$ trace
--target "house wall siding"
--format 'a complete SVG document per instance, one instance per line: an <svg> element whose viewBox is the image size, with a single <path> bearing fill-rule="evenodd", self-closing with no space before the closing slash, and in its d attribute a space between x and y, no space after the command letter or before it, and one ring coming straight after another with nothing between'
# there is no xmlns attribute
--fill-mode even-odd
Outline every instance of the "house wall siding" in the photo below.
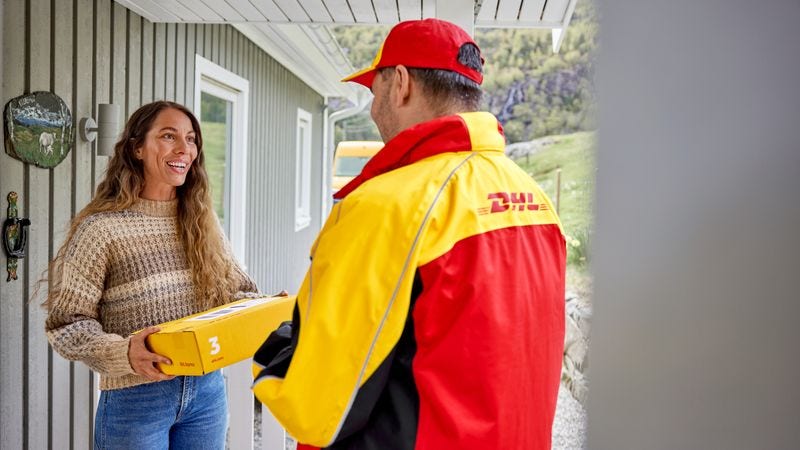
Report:
<svg viewBox="0 0 800 450"><path fill-rule="evenodd" d="M194 101L194 54L198 54L250 81L246 266L264 292L298 289L307 265L309 248L320 225L321 158L314 159L312 169L312 224L299 232L294 232L294 194L295 134L297 107L313 115L313 148L321 148L323 98L231 26L222 24L154 24L110 0L4 0L2 4L2 97L4 106L12 97L39 90L51 91L63 98L71 110L76 128L82 117L96 117L97 103L119 103L125 118L142 104L158 99L173 100L192 108ZM107 165L108 157L97 155L94 146L78 138L66 159L52 170L26 165L0 151L0 209L5 215L8 191L19 192L19 215L30 218L28 257L19 261L19 279L11 282L0 281L0 449L39 448L90 448L95 386L94 375L81 363L67 362L49 348L43 331L45 312L38 306L47 284L41 286L38 299L31 300L48 262L61 246L69 220L88 202Z"/></svg>

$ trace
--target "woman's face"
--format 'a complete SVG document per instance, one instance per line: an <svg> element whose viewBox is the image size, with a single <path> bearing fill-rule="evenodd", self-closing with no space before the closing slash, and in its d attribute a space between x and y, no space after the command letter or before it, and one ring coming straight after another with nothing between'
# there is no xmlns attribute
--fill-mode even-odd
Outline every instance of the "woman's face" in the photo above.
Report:
<svg viewBox="0 0 800 450"><path fill-rule="evenodd" d="M144 187L141 197L152 200L170 200L176 198L176 188L184 183L198 152L195 142L195 131L188 116L177 109L169 108L163 110L158 114L146 136L144 143L134 151L136 158L143 161L144 171Z"/></svg>

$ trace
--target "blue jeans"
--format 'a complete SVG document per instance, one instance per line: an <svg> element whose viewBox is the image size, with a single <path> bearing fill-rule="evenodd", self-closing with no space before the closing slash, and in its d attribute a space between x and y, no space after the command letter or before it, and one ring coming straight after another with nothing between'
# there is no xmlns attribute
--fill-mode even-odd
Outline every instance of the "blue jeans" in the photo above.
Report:
<svg viewBox="0 0 800 450"><path fill-rule="evenodd" d="M95 450L151 449L155 450L166 449L217 450L225 448L228 414L224 379L219 370L203 376L180 376L170 380L150 383L133 387L101 392L95 422Z"/></svg>

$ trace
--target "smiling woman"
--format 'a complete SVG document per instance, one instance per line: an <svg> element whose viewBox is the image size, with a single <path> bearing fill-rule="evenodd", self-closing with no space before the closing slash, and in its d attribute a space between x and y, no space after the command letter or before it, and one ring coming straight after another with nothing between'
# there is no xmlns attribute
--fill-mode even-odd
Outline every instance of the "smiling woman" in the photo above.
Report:
<svg viewBox="0 0 800 450"><path fill-rule="evenodd" d="M66 239L50 267L51 285L47 300L46 334L53 348L67 359L83 361L100 375L100 396L95 423L95 448L108 448L111 443L129 448L224 448L227 425L227 408L224 381L219 371L199 377L176 377L163 374L155 363L172 364L167 358L149 351L145 344L146 337L159 330L155 325L177 319L238 299L245 292L257 292L255 284L235 262L212 208L204 159L202 137L198 121L188 109L177 103L161 101L142 106L129 118L93 200L74 218Z"/></svg>

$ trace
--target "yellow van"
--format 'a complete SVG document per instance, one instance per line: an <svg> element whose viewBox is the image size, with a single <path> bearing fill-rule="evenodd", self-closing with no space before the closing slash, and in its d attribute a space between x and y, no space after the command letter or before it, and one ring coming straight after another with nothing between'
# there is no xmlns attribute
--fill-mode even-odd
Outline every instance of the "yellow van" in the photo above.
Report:
<svg viewBox="0 0 800 450"><path fill-rule="evenodd" d="M333 171L332 190L334 193L340 189L361 172L361 171L371 157L384 147L384 143L380 141L342 141L337 145L333 162Z"/></svg>

